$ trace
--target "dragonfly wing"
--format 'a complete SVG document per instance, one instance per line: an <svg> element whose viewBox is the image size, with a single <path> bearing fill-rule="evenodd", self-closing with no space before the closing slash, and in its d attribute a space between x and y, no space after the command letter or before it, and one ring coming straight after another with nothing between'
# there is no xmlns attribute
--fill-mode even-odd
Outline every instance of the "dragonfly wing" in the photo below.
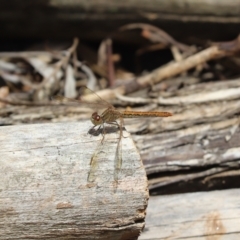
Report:
<svg viewBox="0 0 240 240"><path fill-rule="evenodd" d="M87 181L90 182L94 182L96 179L96 174L98 167L98 154L101 146L100 145L102 144L99 144L98 148L95 151L91 158L90 166L90 170L89 172Z"/></svg>
<svg viewBox="0 0 240 240"><path fill-rule="evenodd" d="M97 109L104 109L108 106L104 103L100 102L90 102L76 99L66 98L67 97L57 95L57 96L52 97L52 100L56 101L60 104L62 104L68 106L84 106Z"/></svg>
<svg viewBox="0 0 240 240"><path fill-rule="evenodd" d="M114 163L114 179L117 183L118 179L119 173L121 169L122 165L122 142L121 135L118 140L116 151Z"/></svg>

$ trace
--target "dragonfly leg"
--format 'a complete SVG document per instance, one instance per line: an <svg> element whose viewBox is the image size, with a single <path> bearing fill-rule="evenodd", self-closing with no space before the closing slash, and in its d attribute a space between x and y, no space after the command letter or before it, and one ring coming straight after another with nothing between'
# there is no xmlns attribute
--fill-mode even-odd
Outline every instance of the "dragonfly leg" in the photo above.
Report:
<svg viewBox="0 0 240 240"><path fill-rule="evenodd" d="M120 118L120 125L117 121L110 123L117 126L118 126L118 129L119 127L121 137L125 137L123 138L129 137L127 135L126 137L123 135L123 130L126 130L124 126L124 119L122 118Z"/></svg>
<svg viewBox="0 0 240 240"><path fill-rule="evenodd" d="M102 128L102 138L101 143L102 145L105 137L106 132L105 131L105 127L104 122L101 126L100 124L100 128L102 125L103 130Z"/></svg>

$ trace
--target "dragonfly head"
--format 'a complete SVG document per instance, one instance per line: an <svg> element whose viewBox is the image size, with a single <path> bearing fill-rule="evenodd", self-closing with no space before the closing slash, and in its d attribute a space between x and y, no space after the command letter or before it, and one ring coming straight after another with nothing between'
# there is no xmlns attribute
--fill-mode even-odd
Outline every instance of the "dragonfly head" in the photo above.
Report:
<svg viewBox="0 0 240 240"><path fill-rule="evenodd" d="M93 125L97 126L98 125L104 124L103 123L101 116L97 114L99 113L95 112L94 112L91 117L91 123L92 121Z"/></svg>

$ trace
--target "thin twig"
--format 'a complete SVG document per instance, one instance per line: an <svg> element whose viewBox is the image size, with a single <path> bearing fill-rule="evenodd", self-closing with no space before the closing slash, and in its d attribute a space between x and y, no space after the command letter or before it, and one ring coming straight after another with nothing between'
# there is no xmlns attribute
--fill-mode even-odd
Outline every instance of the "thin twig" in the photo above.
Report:
<svg viewBox="0 0 240 240"><path fill-rule="evenodd" d="M166 45L174 45L176 46L183 51L188 51L190 47L177 41L172 37L164 31L161 29L152 25L143 23L135 23L133 24L129 24L125 25L120 28L120 31L130 30L139 28L143 30L142 35L143 33L143 36L153 42L160 42L165 44Z"/></svg>

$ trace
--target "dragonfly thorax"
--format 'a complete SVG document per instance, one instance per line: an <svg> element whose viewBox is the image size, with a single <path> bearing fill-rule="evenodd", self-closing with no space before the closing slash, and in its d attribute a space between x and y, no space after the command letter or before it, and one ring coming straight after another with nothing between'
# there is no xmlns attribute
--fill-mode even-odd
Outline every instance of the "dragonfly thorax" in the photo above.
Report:
<svg viewBox="0 0 240 240"><path fill-rule="evenodd" d="M103 124L103 121L100 115L96 112L94 112L91 117L91 122L94 123L92 124L96 126L99 125Z"/></svg>

